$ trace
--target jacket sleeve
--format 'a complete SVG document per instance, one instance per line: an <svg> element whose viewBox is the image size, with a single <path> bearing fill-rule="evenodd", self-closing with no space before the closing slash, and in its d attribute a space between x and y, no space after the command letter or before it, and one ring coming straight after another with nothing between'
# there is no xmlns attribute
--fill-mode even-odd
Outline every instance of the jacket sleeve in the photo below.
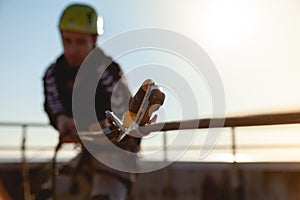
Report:
<svg viewBox="0 0 300 200"><path fill-rule="evenodd" d="M56 117L61 114L65 113L64 107L59 97L59 91L58 93L57 83L55 75L55 64L53 64L47 69L43 78L44 90L44 108L49 118L51 125L52 125L56 128L57 128L56 123Z"/></svg>
<svg viewBox="0 0 300 200"><path fill-rule="evenodd" d="M124 77L121 69L117 63L112 62L102 75L100 79L96 94L95 103L98 120L101 120L105 118L105 111L110 110L114 112L121 119L123 115L128 109L128 104L130 96L130 92L128 86Z"/></svg>

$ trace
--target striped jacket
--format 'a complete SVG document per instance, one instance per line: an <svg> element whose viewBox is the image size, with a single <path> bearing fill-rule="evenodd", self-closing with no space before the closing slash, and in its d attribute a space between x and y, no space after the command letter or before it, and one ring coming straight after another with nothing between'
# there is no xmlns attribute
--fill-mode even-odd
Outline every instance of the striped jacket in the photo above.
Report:
<svg viewBox="0 0 300 200"><path fill-rule="evenodd" d="M104 119L106 110L111 110L120 117L124 114L128 107L128 102L130 97L130 93L126 83L122 77L123 73L118 64L112 61L110 57L105 56L103 52L98 48L97 56L101 58L95 69L94 75L102 77L98 77L99 81L96 89L95 98L95 108L98 121ZM43 77L44 89L44 108L49 117L50 122L56 129L56 117L61 114L73 117L72 106L72 91L78 87L77 81L74 87L74 85L77 73L79 68L69 67L63 55L61 55L56 61L56 62L48 67ZM89 123L93 123L95 121L90 121L90 116L84 116L85 121L85 125L87 128ZM100 75L98 71L102 71ZM86 79L82 81L90 81ZM79 84L81 84L79 80Z"/></svg>

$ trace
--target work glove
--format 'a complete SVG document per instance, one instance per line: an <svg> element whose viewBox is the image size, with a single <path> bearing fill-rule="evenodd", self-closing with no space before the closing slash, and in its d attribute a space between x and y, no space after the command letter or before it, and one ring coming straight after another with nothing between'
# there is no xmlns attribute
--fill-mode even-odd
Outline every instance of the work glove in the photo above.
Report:
<svg viewBox="0 0 300 200"><path fill-rule="evenodd" d="M60 134L59 137L60 142L65 143L69 143L78 142L79 140L77 134L76 135L77 131L74 122L73 118L69 117L65 115L60 115L56 118L57 128Z"/></svg>
<svg viewBox="0 0 300 200"><path fill-rule="evenodd" d="M150 92L146 99L149 101L147 107L143 108L144 114L138 121L138 125L142 126L151 123L151 117L154 112L158 110L161 105L163 105L164 99L165 99L165 95L159 87L157 87L153 81L149 79L149 80L144 81L142 85L137 92L129 101L129 110L124 114L123 121L123 125L126 129L133 123L138 114L143 101L149 87ZM108 125L101 126L103 132L112 143L121 148L128 151L133 152L138 152L140 149L140 143L141 139L138 135L137 137L130 135L126 135L120 139L120 135L124 134L124 130L122 130L114 121L107 117ZM94 129L91 125L90 130ZM100 127L96 123L96 127Z"/></svg>
<svg viewBox="0 0 300 200"><path fill-rule="evenodd" d="M129 105L129 111L125 113L123 120L123 124L126 128L127 127L134 121L142 103L146 93L148 87L153 87L151 91L149 98L149 103L143 116L138 125L142 126L151 123L150 119L151 119L152 114L160 108L163 104L165 99L165 95L162 90L162 89L158 87L154 87L155 86L156 86L154 82L152 80L148 79L148 80L144 81L142 85L134 96L130 98Z"/></svg>

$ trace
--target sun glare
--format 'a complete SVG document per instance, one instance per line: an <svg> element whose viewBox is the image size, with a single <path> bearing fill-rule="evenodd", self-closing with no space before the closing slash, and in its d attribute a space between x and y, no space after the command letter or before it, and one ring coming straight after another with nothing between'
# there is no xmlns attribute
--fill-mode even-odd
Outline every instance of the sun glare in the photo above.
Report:
<svg viewBox="0 0 300 200"><path fill-rule="evenodd" d="M244 3L239 1L231 0L232 1L216 2L211 2L207 5L205 7L198 17L201 22L200 31L210 40L215 43L225 43L236 44L241 42L241 41L250 37L254 29L254 25L253 21L254 19L253 14L249 6Z"/></svg>

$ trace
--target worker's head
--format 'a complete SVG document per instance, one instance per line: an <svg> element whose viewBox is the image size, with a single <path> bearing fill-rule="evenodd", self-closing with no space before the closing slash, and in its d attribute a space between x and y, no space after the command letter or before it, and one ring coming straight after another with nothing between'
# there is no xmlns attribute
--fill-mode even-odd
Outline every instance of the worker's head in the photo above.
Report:
<svg viewBox="0 0 300 200"><path fill-rule="evenodd" d="M67 7L62 14L59 23L59 29L61 33L61 36L64 50L64 54L66 58L69 65L74 66L80 66L85 58L91 50L95 47L97 40L98 35L97 30L97 19L98 17L96 11L92 7L85 5L78 4L74 4Z"/></svg>

